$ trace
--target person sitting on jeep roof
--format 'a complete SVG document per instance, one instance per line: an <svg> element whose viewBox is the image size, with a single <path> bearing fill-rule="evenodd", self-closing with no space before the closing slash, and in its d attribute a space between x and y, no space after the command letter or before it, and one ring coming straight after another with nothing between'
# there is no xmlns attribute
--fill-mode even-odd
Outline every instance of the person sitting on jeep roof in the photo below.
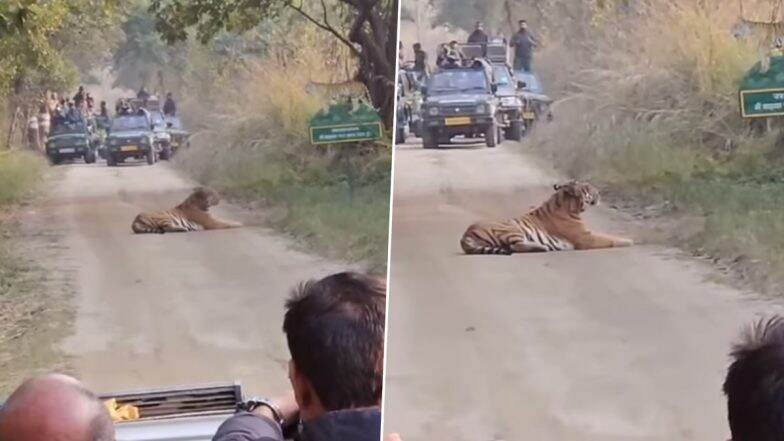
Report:
<svg viewBox="0 0 784 441"><path fill-rule="evenodd" d="M488 38L487 34L483 31L483 24L481 21L477 21L475 25L475 29L469 36L467 42L474 44L488 44Z"/></svg>
<svg viewBox="0 0 784 441"><path fill-rule="evenodd" d="M382 278L350 272L345 272L301 284L286 303L286 311L283 326L291 356L289 363L289 375L294 395L275 401L261 399L252 401L251 409L238 413L221 425L212 441L283 441L282 426L296 422L298 412L301 423L300 439L304 441L379 441L381 425L380 401L382 397L386 284Z"/></svg>
<svg viewBox="0 0 784 441"><path fill-rule="evenodd" d="M100 116L103 117L107 117L109 116L107 106L106 101L101 101L100 104Z"/></svg>
<svg viewBox="0 0 784 441"><path fill-rule="evenodd" d="M448 45L444 47L443 54L440 59L439 67L446 68L451 68L458 67L462 64L463 58L461 53L457 48L458 41L452 40Z"/></svg>

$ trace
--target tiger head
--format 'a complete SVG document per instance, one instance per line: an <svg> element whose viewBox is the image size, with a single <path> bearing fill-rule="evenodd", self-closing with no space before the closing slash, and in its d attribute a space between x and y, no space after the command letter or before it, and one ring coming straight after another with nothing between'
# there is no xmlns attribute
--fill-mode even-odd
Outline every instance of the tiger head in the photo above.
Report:
<svg viewBox="0 0 784 441"><path fill-rule="evenodd" d="M211 189L206 187L197 187L189 197L185 200L184 204L194 206L203 211L208 211L211 206L219 205L220 199L218 193Z"/></svg>
<svg viewBox="0 0 784 441"><path fill-rule="evenodd" d="M589 183L573 180L567 183L553 185L556 192L556 196L562 198L572 212L580 213L584 211L588 205L598 205L600 201L600 197L598 189Z"/></svg>

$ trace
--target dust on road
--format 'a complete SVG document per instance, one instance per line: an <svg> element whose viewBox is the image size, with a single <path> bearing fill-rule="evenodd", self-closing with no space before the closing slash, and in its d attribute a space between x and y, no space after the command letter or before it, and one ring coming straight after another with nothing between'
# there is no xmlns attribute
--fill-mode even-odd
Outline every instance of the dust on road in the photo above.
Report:
<svg viewBox="0 0 784 441"><path fill-rule="evenodd" d="M623 249L503 256L463 256L457 243L466 227L475 220L517 216L543 201L560 178L519 151L520 145L507 143L495 149L477 148L422 150L420 145L403 145L396 150L395 166L385 408L385 432L398 432L410 441L445 439L456 441L542 439L573 440L703 440L728 438L725 404L721 391L730 345L740 329L758 314L774 312L779 306L709 281L712 270L672 249L647 244ZM594 230L636 238L639 233L620 216L600 207L585 214L586 222Z"/></svg>
<svg viewBox="0 0 784 441"><path fill-rule="evenodd" d="M74 320L71 329L60 329L62 338L56 346L73 371L93 389L102 392L240 380L248 393L275 395L288 390L286 364L289 356L281 329L284 300L297 282L345 269L342 265L293 249L291 242L258 225L231 230L159 235L131 235L130 224L137 212L170 208L183 200L195 187L166 165L129 165L112 168L100 165L69 164L56 188L26 216L48 220L62 233L62 256L56 259L42 259L40 264L58 267L66 263L72 270ZM213 210L219 217L253 223L252 215L224 202Z"/></svg>

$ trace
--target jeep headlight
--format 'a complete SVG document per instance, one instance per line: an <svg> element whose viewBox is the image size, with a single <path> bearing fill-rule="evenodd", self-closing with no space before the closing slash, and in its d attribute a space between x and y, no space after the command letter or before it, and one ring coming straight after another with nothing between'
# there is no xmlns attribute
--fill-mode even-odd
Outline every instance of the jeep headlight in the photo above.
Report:
<svg viewBox="0 0 784 441"><path fill-rule="evenodd" d="M428 108L428 114L432 116L437 116L439 113L439 109L437 106L433 106Z"/></svg>
<svg viewBox="0 0 784 441"><path fill-rule="evenodd" d="M487 108L485 104L479 104L476 108L476 113L481 114L483 114L487 112Z"/></svg>

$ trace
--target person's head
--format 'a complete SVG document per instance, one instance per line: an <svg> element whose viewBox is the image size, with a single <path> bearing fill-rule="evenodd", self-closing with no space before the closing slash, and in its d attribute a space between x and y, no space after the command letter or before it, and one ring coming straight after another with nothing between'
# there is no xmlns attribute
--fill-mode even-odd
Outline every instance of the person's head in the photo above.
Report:
<svg viewBox="0 0 784 441"><path fill-rule="evenodd" d="M449 42L449 46L451 49L455 49L458 43L456 40L453 40Z"/></svg>
<svg viewBox="0 0 784 441"><path fill-rule="evenodd" d="M316 418L328 411L375 406L379 405L382 393L386 288L384 280L377 277L350 272L331 275L318 281L312 280L298 286L286 304L286 312L283 326L292 358L289 365L289 374L302 419L306 421Z"/></svg>
<svg viewBox="0 0 784 441"><path fill-rule="evenodd" d="M483 30L484 26L482 22L481 21L477 21L475 24L475 29L478 30Z"/></svg>
<svg viewBox="0 0 784 441"><path fill-rule="evenodd" d="M413 47L414 51L420 51L422 47L420 43L414 43Z"/></svg>
<svg viewBox="0 0 784 441"><path fill-rule="evenodd" d="M81 92L85 91L84 90L84 86L79 86L79 87L78 91Z"/></svg>
<svg viewBox="0 0 784 441"><path fill-rule="evenodd" d="M519 20L519 29L522 30L527 30L528 26L527 21L523 19L524 20Z"/></svg>
<svg viewBox="0 0 784 441"><path fill-rule="evenodd" d="M68 103L68 107L70 108L74 107L74 102L69 100Z"/></svg>
<svg viewBox="0 0 784 441"><path fill-rule="evenodd" d="M732 362L728 370L723 389L727 397L728 419L733 441L772 441L784 439L784 317L776 316L772 318L760 320L751 327L733 347L731 352Z"/></svg>
<svg viewBox="0 0 784 441"><path fill-rule="evenodd" d="M166 97L170 99L174 97L173 96L172 92L168 92L166 95Z"/></svg>
<svg viewBox="0 0 784 441"><path fill-rule="evenodd" d="M101 101L100 104L101 107L106 107L107 104L106 101Z"/></svg>
<svg viewBox="0 0 784 441"><path fill-rule="evenodd" d="M13 392L0 411L0 439L18 441L114 441L115 436L113 423L106 409L96 396L75 379L67 376L56 374L49 374L28 380Z"/></svg>

